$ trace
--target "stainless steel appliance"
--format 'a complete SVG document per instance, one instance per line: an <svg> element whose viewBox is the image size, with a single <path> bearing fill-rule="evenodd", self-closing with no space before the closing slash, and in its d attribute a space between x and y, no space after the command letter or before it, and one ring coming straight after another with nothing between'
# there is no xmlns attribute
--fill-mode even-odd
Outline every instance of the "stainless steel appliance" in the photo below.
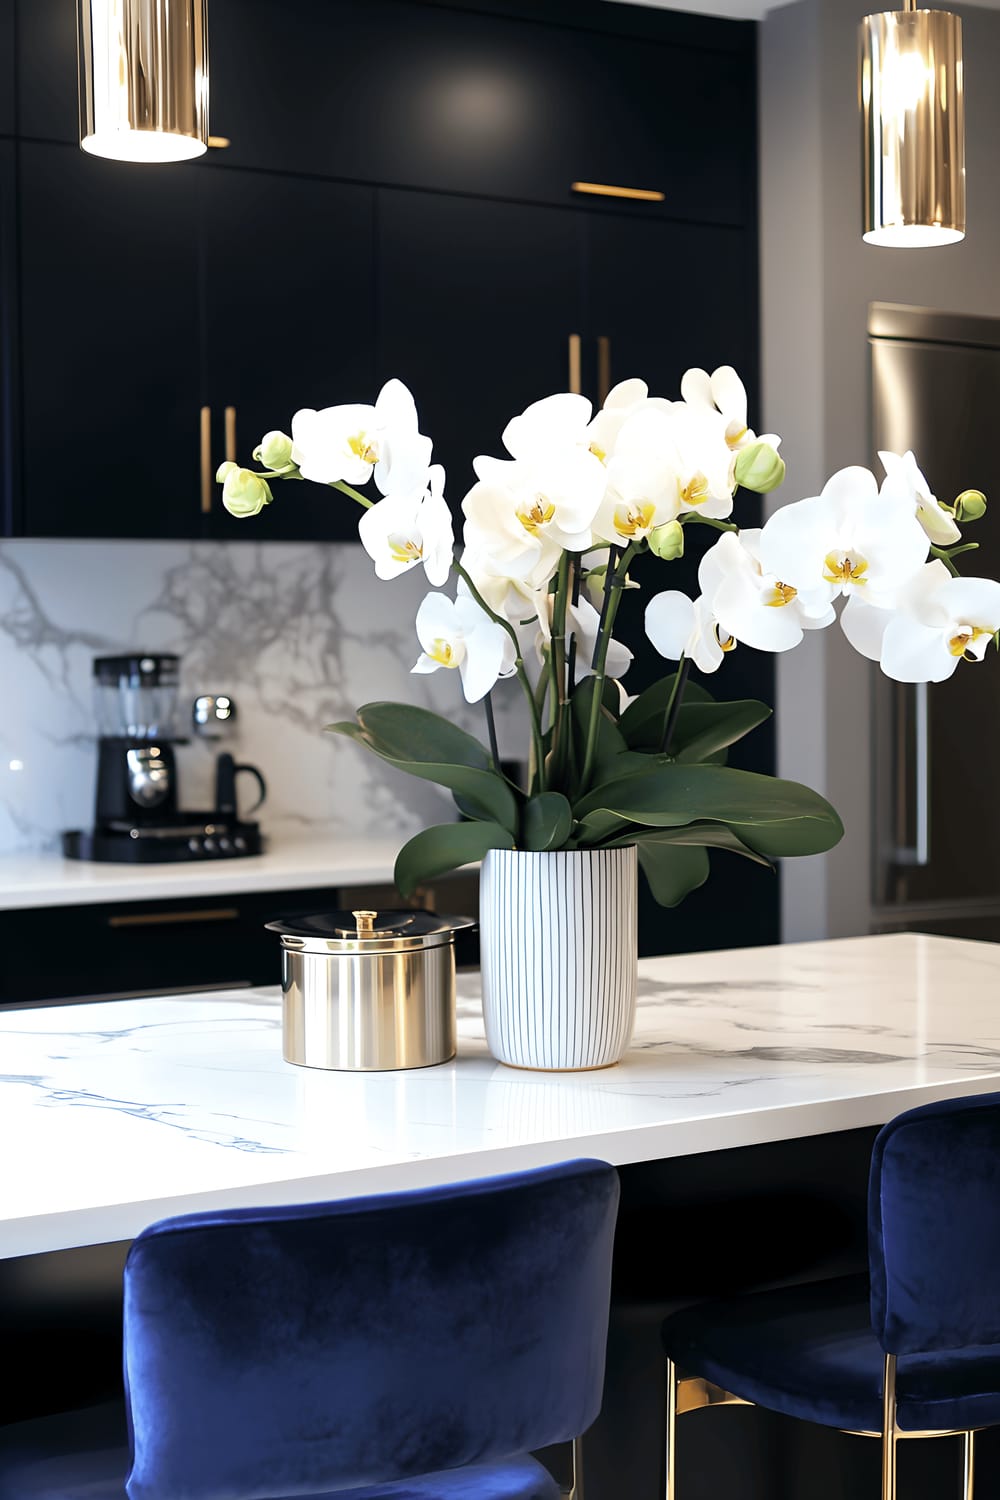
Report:
<svg viewBox="0 0 1000 1500"><path fill-rule="evenodd" d="M447 1061L456 1051L455 931L475 925L472 919L411 910L383 911L356 910L314 915L266 924L282 938L283 1054L288 1063L333 1070L376 1071L426 1067Z"/></svg>
<svg viewBox="0 0 1000 1500"><path fill-rule="evenodd" d="M63 850L70 858L135 863L228 858L259 853L262 846L259 825L237 815L236 775L246 770L257 780L259 795L254 811L267 794L263 778L254 766L238 766L229 751L216 758L216 807L207 811L188 811L179 806L177 764L173 745L186 742L177 732L176 717L180 659L174 654L134 653L96 658L93 665L98 747L94 828L68 831L63 835ZM232 732L236 709L230 697L206 695L196 701L193 716L195 728L213 738Z"/></svg>
<svg viewBox="0 0 1000 1500"><path fill-rule="evenodd" d="M875 675L874 752L874 931L915 930L1000 941L1000 786L995 777L996 747L1000 742L1000 665L992 652L982 668L960 668L946 683L911 687ZM869 309L869 342L871 355L873 459L879 450L913 451L934 493L949 504L962 489L979 488L991 502L985 518L968 528L963 539L980 542L982 551L962 557L963 571L996 577L1000 562L1000 446L997 442L997 414L1000 409L1000 319L964 316L876 302Z"/></svg>

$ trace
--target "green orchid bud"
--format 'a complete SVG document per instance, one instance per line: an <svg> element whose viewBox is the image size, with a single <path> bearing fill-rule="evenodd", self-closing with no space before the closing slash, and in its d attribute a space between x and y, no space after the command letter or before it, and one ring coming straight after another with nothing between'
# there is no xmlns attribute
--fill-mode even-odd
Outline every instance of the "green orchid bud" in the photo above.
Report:
<svg viewBox="0 0 1000 1500"><path fill-rule="evenodd" d="M674 520L653 529L648 538L650 550L663 560L669 561L679 559L684 554L684 531L679 521Z"/></svg>
<svg viewBox="0 0 1000 1500"><path fill-rule="evenodd" d="M273 496L266 479L252 471L233 465L224 482L223 493L223 505L229 513L238 518L247 518L258 514L264 506L272 502Z"/></svg>
<svg viewBox="0 0 1000 1500"><path fill-rule="evenodd" d="M259 446L254 450L253 458L272 471L284 469L292 464L292 438L276 429L265 434Z"/></svg>
<svg viewBox="0 0 1000 1500"><path fill-rule="evenodd" d="M985 496L981 491L970 489L962 492L955 501L955 520L961 523L973 522L983 517L987 508L987 501Z"/></svg>
<svg viewBox="0 0 1000 1500"><path fill-rule="evenodd" d="M224 483L230 473L234 472L238 469L238 465L234 462L230 460L226 460L218 467L215 478L218 483Z"/></svg>
<svg viewBox="0 0 1000 1500"><path fill-rule="evenodd" d="M776 450L766 443L758 442L740 451L736 459L735 472L737 483L747 489L761 494L768 493L778 487L784 480L786 468L785 463Z"/></svg>

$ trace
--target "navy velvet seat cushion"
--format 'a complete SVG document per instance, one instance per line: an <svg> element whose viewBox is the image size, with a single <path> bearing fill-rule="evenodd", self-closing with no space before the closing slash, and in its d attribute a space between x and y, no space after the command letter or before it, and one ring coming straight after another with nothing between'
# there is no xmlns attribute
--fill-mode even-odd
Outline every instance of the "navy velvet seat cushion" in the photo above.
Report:
<svg viewBox="0 0 1000 1500"><path fill-rule="evenodd" d="M859 1275L689 1306L668 1318L662 1330L666 1352L683 1374L699 1376L767 1409L819 1424L849 1430L881 1431L884 1353L871 1326L869 1277ZM897 1367L897 1409L899 1426L906 1430L963 1429L1000 1422L1000 1346L900 1356Z"/></svg>
<svg viewBox="0 0 1000 1500"><path fill-rule="evenodd" d="M123 1403L117 1402L0 1428L0 1500L126 1500L125 1481L129 1466L126 1413ZM559 1488L547 1470L528 1456L492 1465L447 1471L383 1486L327 1493L314 1500L558 1500Z"/></svg>

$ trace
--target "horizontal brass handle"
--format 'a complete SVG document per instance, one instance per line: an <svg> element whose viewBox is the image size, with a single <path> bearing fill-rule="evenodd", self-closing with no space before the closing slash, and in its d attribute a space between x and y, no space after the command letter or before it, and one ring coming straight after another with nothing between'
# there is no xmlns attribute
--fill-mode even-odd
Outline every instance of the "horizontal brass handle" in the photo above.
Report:
<svg viewBox="0 0 1000 1500"><path fill-rule="evenodd" d="M665 201L665 195L662 191L577 181L571 184L572 190L578 193L626 199L656 202Z"/></svg>
<svg viewBox="0 0 1000 1500"><path fill-rule="evenodd" d="M228 137L216 135L209 135L207 139L207 144L210 149L226 149L231 145L231 141Z"/></svg>
<svg viewBox="0 0 1000 1500"><path fill-rule="evenodd" d="M240 915L239 908L220 908L169 912L116 915L108 918L108 926L116 929L171 925L193 922L216 922L237 920Z"/></svg>

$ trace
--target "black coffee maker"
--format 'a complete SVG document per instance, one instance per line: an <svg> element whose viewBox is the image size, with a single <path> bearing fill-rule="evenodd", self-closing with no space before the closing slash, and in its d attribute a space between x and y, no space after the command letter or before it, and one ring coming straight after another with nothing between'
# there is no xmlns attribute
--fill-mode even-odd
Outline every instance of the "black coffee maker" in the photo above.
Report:
<svg viewBox="0 0 1000 1500"><path fill-rule="evenodd" d="M259 807L267 790L256 767L236 768L231 755L220 755L216 778L218 807L210 811L186 811L178 806L178 778L174 745L186 742L178 733L176 716L179 682L179 658L172 654L139 653L96 658L93 667L98 734L95 822L92 830L72 830L62 835L65 855L81 859L140 863L237 857L262 852L259 824L238 818L233 775L236 769L252 771L260 788Z"/></svg>

